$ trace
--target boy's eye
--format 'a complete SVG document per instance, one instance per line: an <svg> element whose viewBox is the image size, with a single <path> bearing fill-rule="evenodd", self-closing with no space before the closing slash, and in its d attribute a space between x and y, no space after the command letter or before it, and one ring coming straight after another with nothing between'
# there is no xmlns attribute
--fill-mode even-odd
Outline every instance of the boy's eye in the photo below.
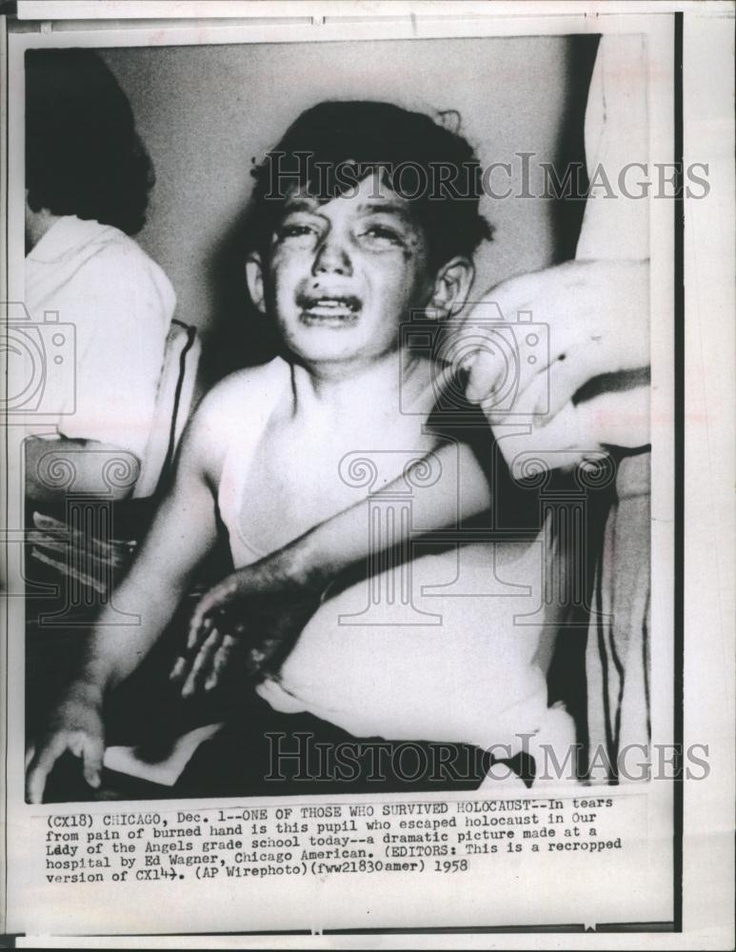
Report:
<svg viewBox="0 0 736 952"><path fill-rule="evenodd" d="M293 242L297 241L302 243L311 242L317 234L317 229L315 225L307 222L286 222L277 229L275 237L278 242L289 241Z"/></svg>
<svg viewBox="0 0 736 952"><path fill-rule="evenodd" d="M378 247L393 245L403 245L404 242L403 237L399 231L391 227L378 224L372 224L364 228L361 234L370 243Z"/></svg>

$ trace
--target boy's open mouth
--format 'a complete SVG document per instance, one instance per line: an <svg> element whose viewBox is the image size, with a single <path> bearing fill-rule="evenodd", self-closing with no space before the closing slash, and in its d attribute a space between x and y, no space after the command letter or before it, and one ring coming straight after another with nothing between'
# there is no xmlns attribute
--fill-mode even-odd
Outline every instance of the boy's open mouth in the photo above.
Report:
<svg viewBox="0 0 736 952"><path fill-rule="evenodd" d="M352 295L337 295L301 294L296 301L301 309L301 321L307 324L317 324L341 327L352 324L357 321L361 305L360 299Z"/></svg>

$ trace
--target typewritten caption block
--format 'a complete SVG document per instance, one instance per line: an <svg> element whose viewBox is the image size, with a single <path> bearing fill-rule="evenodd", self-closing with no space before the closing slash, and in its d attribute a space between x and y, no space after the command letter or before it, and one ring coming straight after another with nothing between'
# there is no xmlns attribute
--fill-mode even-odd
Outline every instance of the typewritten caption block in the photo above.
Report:
<svg viewBox="0 0 736 952"><path fill-rule="evenodd" d="M672 911L671 785L653 783L642 787L478 791L470 794L241 800L109 802L25 806L16 838L23 856L22 873L9 882L10 891L23 899L13 923L15 930L33 934L162 933L309 931L448 926L504 927L510 924L591 926L619 922L670 921Z"/></svg>
<svg viewBox="0 0 736 952"><path fill-rule="evenodd" d="M628 823L637 798L616 798L583 793L572 797L523 797L451 801L265 806L223 806L194 810L132 810L93 815L85 812L50 815L36 825L37 846L44 854L43 876L49 885L142 881L242 879L301 876L322 878L340 874L392 874L457 875L520 855L578 855L579 859L627 850Z"/></svg>

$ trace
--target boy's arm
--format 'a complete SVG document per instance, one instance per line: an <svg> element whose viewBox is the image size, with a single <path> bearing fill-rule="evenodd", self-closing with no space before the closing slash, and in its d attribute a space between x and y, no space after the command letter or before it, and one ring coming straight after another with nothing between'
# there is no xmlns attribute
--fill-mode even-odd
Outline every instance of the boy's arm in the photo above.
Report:
<svg viewBox="0 0 736 952"><path fill-rule="evenodd" d="M41 802L48 775L59 757L68 751L82 760L85 779L93 786L98 785L104 747L103 704L106 693L135 670L164 630L191 581L197 566L216 541L217 533L213 492L216 476L212 474L221 451L205 400L185 436L174 486L162 506L131 570L114 595L114 609L109 607L102 612L85 651L78 675L52 713L45 733L30 756L26 790L29 802ZM129 614L130 624L120 626L121 614Z"/></svg>
<svg viewBox="0 0 736 952"><path fill-rule="evenodd" d="M270 556L234 572L207 592L196 607L190 626L186 657L179 658L171 676L182 684L182 694L189 695L201 688L209 691L217 685L234 651L245 652L244 666L253 676L264 672L284 657L321 601L322 593L335 577L370 554L369 518L371 501L371 496L315 527ZM461 444L444 444L432 453L446 471L457 466L462 485L460 495L448 491L442 480L412 490L413 521L427 531L457 524L490 508L491 493L486 476L470 446ZM406 478L404 474L382 489L380 494L406 491ZM399 543L412 531L411 524L400 522L394 542Z"/></svg>
<svg viewBox="0 0 736 952"><path fill-rule="evenodd" d="M432 485L420 486L414 484L412 492L412 523L423 527L426 532L451 526L480 514L491 507L491 491L487 477L471 447L465 443L442 444L432 452L445 471L457 468L461 484L460 494L449 492L443 480L435 480ZM327 585L337 574L370 554L369 514L372 497L368 497L355 505L314 528L292 544L295 569L300 570L303 578ZM380 495L406 491L406 478L404 474L382 489ZM396 543L403 542L412 531L412 525L404 523L395 527L397 532Z"/></svg>

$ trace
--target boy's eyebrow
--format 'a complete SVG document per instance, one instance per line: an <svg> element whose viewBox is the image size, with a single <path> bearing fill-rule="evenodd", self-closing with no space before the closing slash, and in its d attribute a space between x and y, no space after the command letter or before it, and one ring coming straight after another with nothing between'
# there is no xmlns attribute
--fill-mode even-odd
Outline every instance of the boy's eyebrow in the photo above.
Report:
<svg viewBox="0 0 736 952"><path fill-rule="evenodd" d="M408 220L412 218L408 205L403 202L399 202L395 200L377 198L379 199L370 199L361 203L358 207L358 213L369 212L381 212L392 213Z"/></svg>
<svg viewBox="0 0 736 952"><path fill-rule="evenodd" d="M320 203L315 199L308 196L303 196L299 197L291 197L287 198L284 204L284 211L288 213L294 211L314 211L318 208Z"/></svg>
<svg viewBox="0 0 736 952"><path fill-rule="evenodd" d="M391 199L385 199L376 197L360 202L356 209L359 214L375 212L394 214L408 221L413 218L407 203ZM284 207L285 213L304 211L319 214L319 209L324 203L310 196L296 196L286 200Z"/></svg>

